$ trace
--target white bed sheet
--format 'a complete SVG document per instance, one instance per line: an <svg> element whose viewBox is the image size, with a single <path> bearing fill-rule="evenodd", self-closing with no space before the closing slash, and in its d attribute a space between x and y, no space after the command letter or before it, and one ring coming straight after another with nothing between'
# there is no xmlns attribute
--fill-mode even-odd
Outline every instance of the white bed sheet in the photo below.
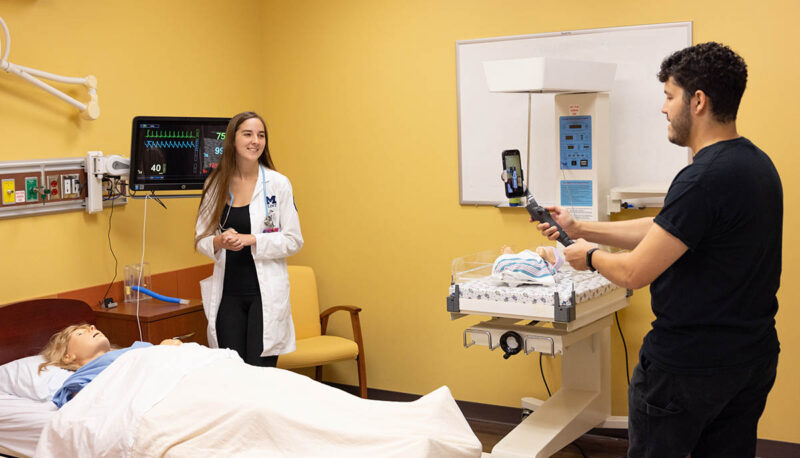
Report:
<svg viewBox="0 0 800 458"><path fill-rule="evenodd" d="M57 411L56 405L49 401L41 402L6 394L0 393L0 451L19 457L33 457L38 440L43 429Z"/></svg>
<svg viewBox="0 0 800 458"><path fill-rule="evenodd" d="M58 458L64 456L117 457L184 456L291 456L314 457L344 456L361 457L480 457L481 445L458 408L449 390L443 387L414 402L398 403L364 400L289 371L245 365L231 350L208 349L192 343L179 346L158 346L134 350L123 354L54 415L43 431L36 450L37 458Z"/></svg>

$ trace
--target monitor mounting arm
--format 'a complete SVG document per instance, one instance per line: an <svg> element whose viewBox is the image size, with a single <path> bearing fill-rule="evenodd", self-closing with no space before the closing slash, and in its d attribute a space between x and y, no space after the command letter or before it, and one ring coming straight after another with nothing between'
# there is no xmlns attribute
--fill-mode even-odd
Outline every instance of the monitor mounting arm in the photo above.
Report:
<svg viewBox="0 0 800 458"><path fill-rule="evenodd" d="M97 80L92 74L84 78L74 77L66 77L43 71L14 64L7 60L10 48L10 36L8 28L1 17L0 24L4 32L4 38L3 43L5 50L0 47L0 70L13 74L72 105L81 111L81 115L84 119L91 120L98 119L100 112L97 93ZM67 84L83 85L87 87L90 99L88 103L83 103L42 81L38 77Z"/></svg>

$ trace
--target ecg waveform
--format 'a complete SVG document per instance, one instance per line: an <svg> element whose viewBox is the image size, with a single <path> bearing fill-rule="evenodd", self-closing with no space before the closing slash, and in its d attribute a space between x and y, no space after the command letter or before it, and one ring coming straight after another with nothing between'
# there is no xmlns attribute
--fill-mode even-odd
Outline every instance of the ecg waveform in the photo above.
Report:
<svg viewBox="0 0 800 458"><path fill-rule="evenodd" d="M180 139L190 139L199 138L200 134L198 129L194 132L188 131L177 131L155 130L147 130L144 138L157 138Z"/></svg>
<svg viewBox="0 0 800 458"><path fill-rule="evenodd" d="M145 140L145 147L149 149L152 148L196 148L197 144L197 141L184 141L162 140Z"/></svg>

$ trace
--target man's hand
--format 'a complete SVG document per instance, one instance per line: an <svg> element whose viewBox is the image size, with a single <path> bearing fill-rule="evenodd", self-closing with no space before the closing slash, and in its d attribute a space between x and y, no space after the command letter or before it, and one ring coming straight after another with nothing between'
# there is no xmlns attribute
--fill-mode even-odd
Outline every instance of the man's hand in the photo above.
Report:
<svg viewBox="0 0 800 458"><path fill-rule="evenodd" d="M577 221L572 216L567 209L559 206L550 206L545 207L550 213L554 220L560 225L570 238L574 238L577 234ZM541 223L537 225L537 229L550 240L556 240L560 234L557 228L552 226L548 223Z"/></svg>
<svg viewBox="0 0 800 458"><path fill-rule="evenodd" d="M589 268L586 262L586 252L596 246L583 239L576 239L573 244L564 249L564 256L566 261L576 270L588 270Z"/></svg>

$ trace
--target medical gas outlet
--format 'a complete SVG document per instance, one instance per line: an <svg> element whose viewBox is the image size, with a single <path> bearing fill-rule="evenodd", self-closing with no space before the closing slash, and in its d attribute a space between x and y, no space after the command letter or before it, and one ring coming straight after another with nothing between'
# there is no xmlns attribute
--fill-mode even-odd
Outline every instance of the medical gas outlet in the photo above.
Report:
<svg viewBox="0 0 800 458"><path fill-rule="evenodd" d="M61 199L59 179L59 175L47 175L47 182L49 189L49 194L47 197L48 200L57 200Z"/></svg>
<svg viewBox="0 0 800 458"><path fill-rule="evenodd" d="M25 202L35 202L39 200L39 179L36 177L25 177L25 187L26 193Z"/></svg>
<svg viewBox="0 0 800 458"><path fill-rule="evenodd" d="M10 161L0 161L0 177L2 201L0 208L0 218L9 218L86 209L86 194L85 189L87 181L85 169L86 160L84 156L74 158L56 158ZM124 203L122 198L118 203Z"/></svg>
<svg viewBox="0 0 800 458"><path fill-rule="evenodd" d="M8 179L2 179L2 203L5 205L12 204L16 203L16 197L15 180L12 178Z"/></svg>

